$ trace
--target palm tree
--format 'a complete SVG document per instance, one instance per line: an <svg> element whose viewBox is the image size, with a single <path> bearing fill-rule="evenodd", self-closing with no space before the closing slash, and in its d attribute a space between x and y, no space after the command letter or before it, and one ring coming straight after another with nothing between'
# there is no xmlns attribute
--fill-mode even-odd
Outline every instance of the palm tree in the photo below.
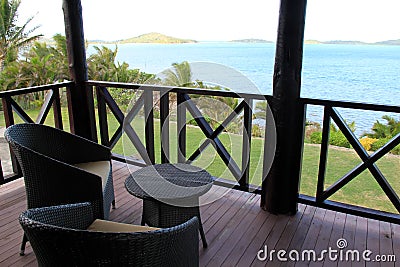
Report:
<svg viewBox="0 0 400 267"><path fill-rule="evenodd" d="M163 80L165 85L171 86L186 87L197 87L195 82L192 81L192 74L190 64L186 61L181 62L183 63L173 63L172 65L172 69L168 69L161 73L166 77Z"/></svg>
<svg viewBox="0 0 400 267"><path fill-rule="evenodd" d="M94 46L96 53L92 54L88 59L88 71L89 79L93 80L108 81L114 81L113 78L116 67L115 62L116 57L118 50L117 46L114 50L104 46L100 47Z"/></svg>
<svg viewBox="0 0 400 267"><path fill-rule="evenodd" d="M18 15L17 11L20 5L21 0L0 0L0 70L2 71L6 63L10 61L15 60L18 54L20 48L26 47L25 46L43 35L39 35L29 36L32 32L36 30L39 26L34 26L31 30L27 30L27 25L32 21L33 17L30 17L22 26L18 26L17 23Z"/></svg>
<svg viewBox="0 0 400 267"><path fill-rule="evenodd" d="M396 120L396 119L388 115L383 115L382 119L386 120L386 124L379 121L376 121L373 126L371 130L374 131L371 133L366 133L365 136L378 139L389 139L400 133L400 120Z"/></svg>

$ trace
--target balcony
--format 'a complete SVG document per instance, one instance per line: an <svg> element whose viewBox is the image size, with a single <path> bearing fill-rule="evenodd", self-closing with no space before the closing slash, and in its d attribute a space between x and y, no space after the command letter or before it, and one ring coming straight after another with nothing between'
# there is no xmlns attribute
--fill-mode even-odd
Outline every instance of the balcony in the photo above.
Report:
<svg viewBox="0 0 400 267"><path fill-rule="evenodd" d="M309 250L314 250L318 253L329 248L337 249L336 241L343 237L349 245L345 249L363 251L367 249L372 250L371 258L377 255L400 255L400 226L396 224L375 220L302 204L299 205L299 212L294 216L273 215L259 208L260 195L217 186L213 186L213 194L226 190L226 195L214 202L201 207L204 228L209 245L208 249L203 249L199 239L200 266L263 266L267 264L273 266L281 264L273 253L274 262L263 261L257 260L257 253L267 245L269 251L283 249L287 251L296 250L300 251ZM28 242L26 256L19 256L18 252L22 235L22 230L18 223L18 215L26 208L24 184L22 178L3 185L0 189L0 214L1 218L0 227L0 266L37 266L35 256ZM110 220L121 222L140 224L142 201L129 194L124 187L124 182L129 172L124 163L113 161L113 167L117 208L111 211ZM333 263L326 257L325 261L313 263L317 266ZM365 261L352 262L352 266L365 266ZM300 260L294 264L300 266L308 263ZM382 264L382 266L394 266L394 262ZM346 263L342 262L339 266Z"/></svg>
<svg viewBox="0 0 400 267"><path fill-rule="evenodd" d="M352 132L340 113L340 109L378 111L400 113L400 107L300 98L302 59L306 1L281 1L274 78L274 96L253 94L237 94L233 92L157 86L87 81L87 76L80 0L63 1L71 82L67 82L9 91L0 92L2 107L1 121L6 127L20 122L43 123L87 137L112 149L117 209L111 211L111 220L138 224L141 218L142 202L126 192L123 183L129 172L127 168L138 168L156 163L179 162L198 164L212 151L219 164L206 166L216 180L209 197L226 191L222 198L201 207L203 223L209 245L206 250L199 244L201 266L315 265L394 266L395 258L400 256L400 184L396 171L386 176L386 169L395 166L390 162L380 163L390 151L400 143L400 133L374 153L365 150ZM12 153L8 153L7 145L0 141L2 148L0 156L0 266L37 266L35 256L28 243L26 255L22 257L18 255L22 232L17 220L18 215L27 207L21 169ZM307 163L310 147L304 144L305 112L309 106L321 107L323 115L321 144L315 147L312 165ZM333 150L329 143L331 122L336 124L350 145L351 159L344 163L351 168L343 172L329 167L329 156ZM239 103L212 127L194 98L235 98ZM251 133L253 128L253 106L256 101L266 101L275 113L266 115L266 126L261 138L254 138ZM34 115L20 105L19 99L37 93L46 93L43 105ZM136 100L127 113L112 96L115 89L135 96ZM278 120L280 149L276 154L272 144L277 137L269 130L274 117ZM361 189L367 179L372 180L381 195L365 190L346 190L350 187ZM239 118L239 132L234 137L225 131L232 121ZM278 166L269 177L270 158L279 157ZM132 149L122 155L121 140L124 136ZM265 211L259 206L280 213L296 213L292 216L275 215ZM235 151L223 139L229 136L239 151ZM177 100L177 106L171 111L171 97ZM139 117L140 124L132 125L132 121ZM356 255L365 257L358 261ZM345 253L340 256L332 251ZM367 263L365 256L373 261ZM188 126L189 120L195 127ZM289 260L287 265L283 258ZM193 140L198 141L195 147Z"/></svg>
<svg viewBox="0 0 400 267"><path fill-rule="evenodd" d="M244 94L239 96L232 92L113 83L90 81L86 85L95 92L97 111L93 113L98 131L96 139L113 149L114 178L117 208L111 212L111 220L130 223L140 223L142 202L127 193L123 183L129 172L127 168L138 168L149 164L173 161L186 162L196 164L196 159L205 152L206 141L213 145L221 163L229 172L228 177L218 177L212 190L213 194L227 191L223 197L201 208L204 227L209 245L207 249L200 247L200 266L259 266L267 263L257 259L257 253L267 246L269 254L272 250L301 251L315 250L317 254L329 248L337 249L337 241L342 238L347 242L346 250L372 251L373 255L400 255L400 230L398 212L389 212L350 203L334 201L328 199L358 176L357 171L368 169L389 198L385 201L398 209L399 205L396 192L384 176L374 172L379 168L373 164L400 141L399 137L394 138L391 142L375 153L367 156L337 111L337 107L366 110L376 110L400 113L400 108L396 107L311 99L300 99L302 105L318 105L324 107L323 139L319 152L314 185L317 189L315 195L299 194L297 214L293 216L273 215L261 209L263 190L260 186L265 173L263 165L254 168L254 162L263 162L268 155L268 143L263 141L264 150L258 154L257 160L251 156L253 136L244 134L238 136L241 145L239 156L231 153L220 139L232 118L240 116L243 131L251 132L252 112L250 102L255 101L266 101L270 104L271 96ZM19 122L49 123L56 127L68 130L68 111L62 104L63 96L73 84L68 82L0 93L3 105L5 124L9 125ZM17 220L18 215L26 208L24 185L21 172L13 157L9 162L12 173L1 177L0 200L1 204L0 265L36 265L35 257L29 246L25 257L18 256L22 232ZM330 120L335 121L361 159L361 163L329 186L325 185L328 152L330 148L328 141ZM238 107L214 130L209 126L197 105L192 100L197 96L238 98ZM41 91L48 93L46 99L36 118L32 118L16 101L17 97ZM130 112L124 113L109 92L116 89L135 92L136 98ZM195 118L197 131L202 134L206 140L196 148L187 145L193 131L186 125L189 114ZM126 158L118 153L123 133L134 149L137 156ZM186 103L174 111L169 108L169 98L164 95L176 95L177 100ZM142 114L141 126L124 126L124 121L132 121L137 114ZM156 119L154 115L155 108L159 108L160 118ZM281 263L273 252L274 265ZM182 129L175 135L171 133L173 128ZM175 121L170 121L170 113L175 113ZM304 265L305 261L298 261L295 265ZM325 264L333 263L326 256ZM356 263L365 266L365 260ZM6 161L2 158L3 166Z"/></svg>

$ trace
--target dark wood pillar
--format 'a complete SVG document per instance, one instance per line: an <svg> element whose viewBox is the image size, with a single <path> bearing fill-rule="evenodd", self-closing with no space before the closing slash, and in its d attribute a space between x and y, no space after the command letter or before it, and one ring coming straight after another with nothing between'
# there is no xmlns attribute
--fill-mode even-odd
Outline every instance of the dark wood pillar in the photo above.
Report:
<svg viewBox="0 0 400 267"><path fill-rule="evenodd" d="M75 82L73 86L67 90L71 132L86 138L97 141L97 139L94 112L93 89L86 86L85 83L88 79L84 34L83 25L81 0L63 0L63 4L62 6L64 14L65 30L67 45L69 68L70 76L71 80Z"/></svg>
<svg viewBox="0 0 400 267"><path fill-rule="evenodd" d="M277 41L273 82L273 100L270 104L274 117L276 125L277 137L277 141L275 157L271 169L266 179L263 184L263 193L261 206L271 213L280 214L295 214L297 210L297 205L301 172L301 168L305 114L304 107L300 105L299 101L301 84L301 77L304 31L306 7L306 0L281 0Z"/></svg>

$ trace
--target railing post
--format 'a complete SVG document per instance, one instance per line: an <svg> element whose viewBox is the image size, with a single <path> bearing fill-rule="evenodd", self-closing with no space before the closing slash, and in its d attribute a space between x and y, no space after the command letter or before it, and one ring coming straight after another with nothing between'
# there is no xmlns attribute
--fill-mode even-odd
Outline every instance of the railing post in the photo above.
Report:
<svg viewBox="0 0 400 267"><path fill-rule="evenodd" d="M167 91L160 91L160 122L161 150L161 163L169 163L170 152L169 137L169 92Z"/></svg>
<svg viewBox="0 0 400 267"><path fill-rule="evenodd" d="M102 93L102 87L98 86L96 86L96 92L97 100L98 112L99 124L100 136L101 144L105 146L110 146L110 143L108 130L108 126L107 109L106 102Z"/></svg>
<svg viewBox="0 0 400 267"><path fill-rule="evenodd" d="M329 140L330 131L331 117L331 113L332 107L329 106L325 106L324 109L322 135L320 155L320 158L318 174L317 188L316 197L317 202L322 202L321 196L322 196L324 190L324 186L326 170L328 156Z"/></svg>
<svg viewBox="0 0 400 267"><path fill-rule="evenodd" d="M306 8L306 0L281 0L277 41L273 82L273 102L271 107L275 118L277 134L277 141L275 157L272 167L263 185L263 200L261 204L265 204L264 208L272 213L279 214L295 214L297 210L302 157L305 113L304 105L300 101L301 75L305 18Z"/></svg>
<svg viewBox="0 0 400 267"><path fill-rule="evenodd" d="M186 161L186 113L185 98L183 93L177 93L177 122L178 144L178 162L183 163L187 162Z"/></svg>
<svg viewBox="0 0 400 267"><path fill-rule="evenodd" d="M239 182L240 186L248 190L249 186L250 156L251 147L252 127L252 111L253 99L243 99L246 103L244 106L243 131L242 135L243 140L242 141L243 145L242 150L242 176Z"/></svg>
<svg viewBox="0 0 400 267"><path fill-rule="evenodd" d="M14 119L11 102L12 101L11 97L6 97L2 98L2 103L4 115L6 126L7 127L8 127L15 124ZM18 175L22 175L22 171L19 165L15 155L12 151L11 146L9 146L10 153L13 171L14 173Z"/></svg>
<svg viewBox="0 0 400 267"><path fill-rule="evenodd" d="M154 122L153 101L153 91L151 90L144 90L143 95L144 93L144 104L145 126L145 137L146 147L147 153L152 164L155 164L155 158L154 131Z"/></svg>
<svg viewBox="0 0 400 267"><path fill-rule="evenodd" d="M67 90L71 132L94 141L97 141L96 125L94 112L93 89L86 85L88 78L83 25L81 0L63 0L63 8L68 57L70 77L76 83Z"/></svg>
<svg viewBox="0 0 400 267"><path fill-rule="evenodd" d="M63 125L61 107L60 94L59 92L60 88L54 88L53 91L53 111L54 117L55 127L59 129L63 129Z"/></svg>

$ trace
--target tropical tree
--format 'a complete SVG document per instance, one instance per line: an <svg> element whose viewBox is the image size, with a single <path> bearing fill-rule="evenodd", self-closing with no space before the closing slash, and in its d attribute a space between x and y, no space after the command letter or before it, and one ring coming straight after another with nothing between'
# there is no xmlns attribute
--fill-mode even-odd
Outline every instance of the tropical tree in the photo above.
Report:
<svg viewBox="0 0 400 267"><path fill-rule="evenodd" d="M29 36L40 26L36 26L29 30L27 28L28 24L32 21L33 17L31 17L21 26L17 25L18 14L17 12L21 2L21 0L0 0L0 70L3 70L7 62L11 62L17 59L20 49L26 47L30 43L42 36L41 34L37 35Z"/></svg>
<svg viewBox="0 0 400 267"><path fill-rule="evenodd" d="M116 58L118 50L118 46L113 50L104 46L100 47L94 46L96 53L92 54L88 59L88 75L91 80L105 81L129 83L135 83L140 84L149 83L154 77L155 75L142 72L138 69L130 69L128 63L124 62L116 62ZM110 93L116 102L121 106L125 107L129 105L136 92L132 90L128 90L120 88L116 88L110 91Z"/></svg>
<svg viewBox="0 0 400 267"><path fill-rule="evenodd" d="M96 53L92 54L88 59L88 73L89 79L93 80L104 81L120 82L129 83L138 83L142 84L145 83L155 76L153 75L142 72L138 69L130 69L128 63L124 62L116 62L116 58L118 50L118 46L113 50L107 47L103 46L101 48L94 46Z"/></svg>
<svg viewBox="0 0 400 267"><path fill-rule="evenodd" d="M56 46L50 46L43 42L35 42L29 50L22 54L22 57L18 59L8 63L0 74L0 85L2 90L9 90L17 88L34 86L47 84L68 79L68 66L65 46L65 36L57 35L53 37Z"/></svg>
<svg viewBox="0 0 400 267"><path fill-rule="evenodd" d="M400 133L400 120L396 120L396 119L388 115L385 115L381 118L386 121L386 124L379 121L375 122L372 128L372 133L366 133L365 136L378 139L389 139Z"/></svg>
<svg viewBox="0 0 400 267"><path fill-rule="evenodd" d="M195 81L192 80L192 74L190 64L186 61L181 62L183 63L173 63L171 68L164 71L161 73L165 76L163 80L165 85L171 86L186 87L198 87Z"/></svg>
<svg viewBox="0 0 400 267"><path fill-rule="evenodd" d="M96 53L92 54L87 60L88 64L88 73L89 79L93 80L108 81L112 81L112 78L115 72L116 67L115 62L118 50L117 46L114 51L109 48L104 46L100 47L94 46Z"/></svg>

